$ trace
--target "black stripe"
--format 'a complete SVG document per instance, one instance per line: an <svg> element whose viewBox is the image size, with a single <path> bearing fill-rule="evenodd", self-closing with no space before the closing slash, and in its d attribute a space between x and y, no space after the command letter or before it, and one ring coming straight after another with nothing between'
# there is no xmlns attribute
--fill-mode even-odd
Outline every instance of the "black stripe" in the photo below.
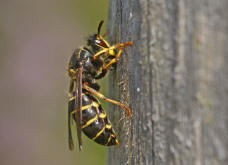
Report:
<svg viewBox="0 0 228 165"><path fill-rule="evenodd" d="M98 118L99 119L95 121L88 126L84 128L83 129L83 133L84 131L85 135L91 139L96 136L96 135L104 126L103 121L102 123L102 119Z"/></svg>

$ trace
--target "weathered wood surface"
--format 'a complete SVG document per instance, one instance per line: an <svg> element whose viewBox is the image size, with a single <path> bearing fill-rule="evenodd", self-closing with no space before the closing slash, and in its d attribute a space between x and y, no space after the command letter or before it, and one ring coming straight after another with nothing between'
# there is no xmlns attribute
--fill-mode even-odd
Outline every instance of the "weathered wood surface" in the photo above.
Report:
<svg viewBox="0 0 228 165"><path fill-rule="evenodd" d="M112 121L117 133L119 134L121 146L110 148L108 152L108 165L115 165L208 165L228 165L228 0L176 0L110 0L109 22L108 24L110 41L113 43L119 42L134 41L134 47L128 47L123 54L118 64L117 70L110 73L110 97L114 98L130 106L134 115L131 119L125 118L122 120L124 112L120 111L109 111L113 116ZM112 106L111 109L121 109L118 107Z"/></svg>

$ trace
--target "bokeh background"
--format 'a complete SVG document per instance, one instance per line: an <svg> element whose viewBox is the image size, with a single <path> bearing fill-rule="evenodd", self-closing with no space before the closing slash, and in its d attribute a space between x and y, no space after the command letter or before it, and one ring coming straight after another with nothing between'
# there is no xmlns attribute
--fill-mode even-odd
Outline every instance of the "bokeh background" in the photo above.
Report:
<svg viewBox="0 0 228 165"><path fill-rule="evenodd" d="M69 80L66 73L67 66L69 58L75 48L85 44L87 36L96 32L99 21L104 19L107 24L108 6L107 0L48 0L1 0L0 3L0 164L3 165L68 165L85 165L89 164L98 165L106 163L106 148L98 145L84 137L84 150L79 152L77 146L73 152L69 152L67 140L67 93ZM104 27L103 32L106 31Z"/></svg>

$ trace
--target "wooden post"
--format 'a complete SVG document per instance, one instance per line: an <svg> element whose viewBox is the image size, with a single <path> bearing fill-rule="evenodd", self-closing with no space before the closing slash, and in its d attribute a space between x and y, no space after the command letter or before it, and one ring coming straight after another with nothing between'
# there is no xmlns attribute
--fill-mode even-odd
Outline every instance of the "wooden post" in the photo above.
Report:
<svg viewBox="0 0 228 165"><path fill-rule="evenodd" d="M227 165L228 161L228 1L226 0L146 0L110 0L109 20L108 24L110 41L113 43L131 41L135 42L132 47L127 47L121 57L116 70L111 73L109 82L110 97L129 105L133 113L133 117L129 119L124 117L124 112L117 110L111 110L109 111L112 116L111 120L120 140L120 147L111 147L108 152L108 165L194 165ZM112 105L111 109L121 109Z"/></svg>

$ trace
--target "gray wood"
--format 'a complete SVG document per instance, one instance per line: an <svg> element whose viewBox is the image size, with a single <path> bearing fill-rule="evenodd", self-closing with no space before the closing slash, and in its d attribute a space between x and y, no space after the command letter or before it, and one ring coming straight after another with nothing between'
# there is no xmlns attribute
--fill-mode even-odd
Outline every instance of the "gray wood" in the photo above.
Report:
<svg viewBox="0 0 228 165"><path fill-rule="evenodd" d="M161 1L157 0L110 0L109 18L108 27L110 40L112 44L119 42L133 41L135 46L126 48L119 61L116 70L111 72L109 80L110 97L119 100L130 107L133 113L133 118L123 118L126 114L118 107L114 106L110 106L109 114L111 114L113 125L119 137L121 146L108 148L108 165L115 165L196 165L228 165L228 130L228 0L166 0Z"/></svg>

